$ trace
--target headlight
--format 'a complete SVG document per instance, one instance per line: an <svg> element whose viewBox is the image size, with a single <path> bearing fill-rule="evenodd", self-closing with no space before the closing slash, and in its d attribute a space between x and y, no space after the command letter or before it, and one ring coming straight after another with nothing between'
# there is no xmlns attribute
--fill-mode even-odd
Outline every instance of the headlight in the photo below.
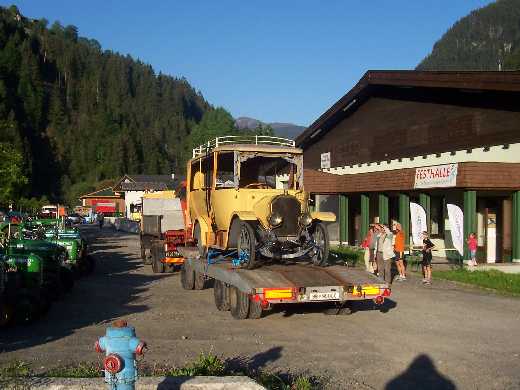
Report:
<svg viewBox="0 0 520 390"><path fill-rule="evenodd" d="M273 227L277 226L281 224L283 220L283 217L277 212L273 212L269 217L269 224Z"/></svg>
<svg viewBox="0 0 520 390"><path fill-rule="evenodd" d="M301 215L300 220L300 224L303 226L307 226L311 224L312 222L312 218L310 214L311 213L305 213Z"/></svg>

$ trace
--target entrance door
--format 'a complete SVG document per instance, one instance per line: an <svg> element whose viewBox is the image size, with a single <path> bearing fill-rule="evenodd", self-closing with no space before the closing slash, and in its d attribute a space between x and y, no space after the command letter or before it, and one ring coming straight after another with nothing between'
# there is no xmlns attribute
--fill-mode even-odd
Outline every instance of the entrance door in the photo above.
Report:
<svg viewBox="0 0 520 390"><path fill-rule="evenodd" d="M497 259L497 210L494 208L486 208L486 253L487 263L495 263Z"/></svg>

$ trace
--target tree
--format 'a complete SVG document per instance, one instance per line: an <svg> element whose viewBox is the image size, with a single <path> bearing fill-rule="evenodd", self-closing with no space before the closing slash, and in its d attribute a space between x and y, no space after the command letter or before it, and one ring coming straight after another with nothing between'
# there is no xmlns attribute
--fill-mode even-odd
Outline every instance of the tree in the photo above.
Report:
<svg viewBox="0 0 520 390"><path fill-rule="evenodd" d="M18 199L28 182L27 178L23 173L23 159L21 154L10 145L6 143L0 143L0 203L6 204L15 200Z"/></svg>

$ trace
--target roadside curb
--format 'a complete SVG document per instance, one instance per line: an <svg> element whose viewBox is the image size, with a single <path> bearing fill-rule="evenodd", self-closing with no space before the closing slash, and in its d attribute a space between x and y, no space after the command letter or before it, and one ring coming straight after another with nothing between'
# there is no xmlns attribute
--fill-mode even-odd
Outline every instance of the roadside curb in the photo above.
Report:
<svg viewBox="0 0 520 390"><path fill-rule="evenodd" d="M228 376L224 377L206 376L200 376L196 377L142 377L137 380L135 390L265 390L265 388L254 381L250 378L243 376ZM5 383L5 389L34 389L57 390L105 390L108 388L103 378L44 378L34 377L32 378L14 378L12 383Z"/></svg>

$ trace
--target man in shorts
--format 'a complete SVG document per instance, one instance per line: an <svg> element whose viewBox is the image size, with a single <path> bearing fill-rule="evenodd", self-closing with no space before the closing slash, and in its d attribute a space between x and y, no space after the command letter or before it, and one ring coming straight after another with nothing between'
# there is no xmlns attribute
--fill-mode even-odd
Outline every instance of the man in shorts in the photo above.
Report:
<svg viewBox="0 0 520 390"><path fill-rule="evenodd" d="M424 231L422 234L423 238L423 246L422 253L423 257L422 261L423 279L423 284L427 285L431 285L431 273L432 251L434 245L429 238L428 232Z"/></svg>

